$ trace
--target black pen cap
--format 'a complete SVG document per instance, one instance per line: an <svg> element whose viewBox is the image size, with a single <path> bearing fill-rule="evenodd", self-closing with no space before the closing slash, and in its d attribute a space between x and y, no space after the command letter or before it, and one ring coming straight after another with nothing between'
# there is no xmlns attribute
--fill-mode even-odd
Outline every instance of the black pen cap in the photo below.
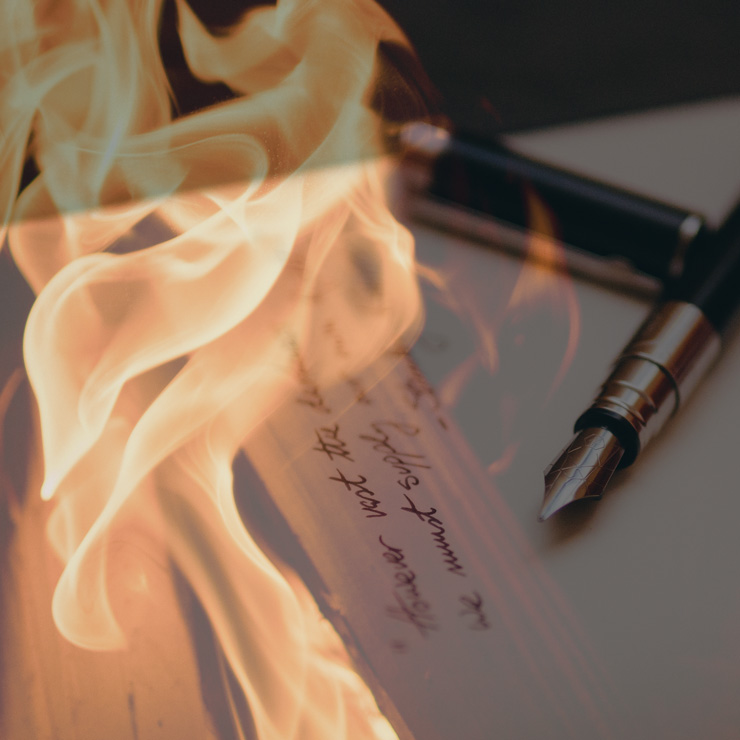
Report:
<svg viewBox="0 0 740 740"><path fill-rule="evenodd" d="M551 237L576 250L613 261L626 262L636 271L661 281L682 273L684 261L693 244L706 230L703 218L694 213L605 184L521 155L496 142L455 134L422 123L411 125L402 137L407 157L417 160L416 187L437 203L450 205L524 229L549 231L543 236ZM548 210L550 217L544 227L532 220L530 210L532 192ZM426 170L426 177L420 177L422 161Z"/></svg>
<svg viewBox="0 0 740 740"><path fill-rule="evenodd" d="M680 300L694 304L700 309L718 331L722 331L728 320L740 304L740 205L737 205L716 232L702 236L687 256L683 272L668 281L664 295L664 300Z"/></svg>

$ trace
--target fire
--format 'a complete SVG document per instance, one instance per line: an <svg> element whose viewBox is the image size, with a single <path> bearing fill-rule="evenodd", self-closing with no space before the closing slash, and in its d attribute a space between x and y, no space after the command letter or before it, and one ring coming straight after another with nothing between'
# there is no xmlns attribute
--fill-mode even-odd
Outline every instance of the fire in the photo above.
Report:
<svg viewBox="0 0 740 740"><path fill-rule="evenodd" d="M41 495L56 504L47 527L52 546L65 565L53 598L54 623L69 641L95 651L127 646L127 616L120 611L133 594L157 598L147 573L117 561L113 544L139 535L161 546L190 584L247 699L260 739L394 737L363 683L350 668L339 641L302 590L271 563L242 524L233 498L232 461L244 440L269 413L300 391L302 369L323 387L375 361L418 329L420 303L413 273L413 242L384 205L388 164L381 157L381 121L369 104L377 89L377 48L380 41L405 42L384 12L368 0L285 0L246 12L230 29L209 30L183 0L176 2L182 48L190 72L201 81L226 84L232 99L186 116L174 117L171 84L157 45L162 3L155 0L71 0L45 3L7 2L0 40L4 173L0 196L12 257L38 296L28 320L24 343L25 361L40 413L44 471ZM340 367L325 362L318 325L329 317L342 323L347 361ZM27 150L38 173L16 198Z"/></svg>
<svg viewBox="0 0 740 740"><path fill-rule="evenodd" d="M435 300L463 319L463 327L471 327L475 343L470 354L451 369L439 384L439 395L448 409L457 408L470 415L484 418L489 450L479 453L493 459L487 464L489 475L497 476L511 467L525 438L531 435L531 424L560 386L576 355L581 328L580 308L573 282L567 275L562 244L558 240L558 220L533 188L524 191L528 222L532 229L526 236L524 260L502 261L497 275L486 274L476 267L476 248L460 248L453 260L447 261L435 271L421 268L422 275L434 277ZM474 380L484 373L487 391L484 402L475 395ZM521 387L521 377L527 377L529 389L526 394L510 392L512 388ZM553 366L552 358L558 358L558 365Z"/></svg>

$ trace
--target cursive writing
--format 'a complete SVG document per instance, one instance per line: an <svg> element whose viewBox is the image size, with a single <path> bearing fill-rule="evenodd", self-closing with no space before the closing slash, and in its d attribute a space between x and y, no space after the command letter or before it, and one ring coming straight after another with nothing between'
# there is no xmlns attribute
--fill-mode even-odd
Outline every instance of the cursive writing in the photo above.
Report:
<svg viewBox="0 0 740 740"><path fill-rule="evenodd" d="M312 380L307 369L300 356L296 353L295 357L297 378L301 386L301 391L296 400L297 403L308 406L324 414L330 414L331 410L327 405L323 396L316 382Z"/></svg>
<svg viewBox="0 0 740 740"><path fill-rule="evenodd" d="M462 617L472 617L472 622L469 622L469 629L479 631L488 630L490 626L483 608L483 600L481 595L476 591L471 594L459 597L459 601L463 608L459 613Z"/></svg>
<svg viewBox="0 0 740 740"><path fill-rule="evenodd" d="M347 444L340 436L340 432L339 423L332 426L326 426L315 430L318 446L312 448L313 450L327 455L331 461L338 457L349 461L354 462Z"/></svg>
<svg viewBox="0 0 740 740"><path fill-rule="evenodd" d="M408 491L420 484L419 471L424 470L430 470L431 466L427 464L425 455L401 451L396 444L391 444L392 434L394 433L409 437L413 437L419 434L420 429L410 424L388 421L371 423L372 434L360 435L360 439L369 442L372 446L373 450L383 455L382 460L393 468L397 475L397 484Z"/></svg>
<svg viewBox="0 0 740 740"><path fill-rule="evenodd" d="M435 543L435 547L441 551L443 555L443 561L449 566L445 569L451 573L465 578L467 574L457 555L452 547L446 537L446 532L443 521L435 515L438 511L433 507L426 511L420 510L408 495L404 494L409 506L407 507L401 507L401 510L415 515L419 520L428 524L431 530L432 538Z"/></svg>
<svg viewBox="0 0 740 740"><path fill-rule="evenodd" d="M423 597L418 586L416 573L409 567L402 548L392 546L387 544L380 535L379 541L383 547L383 558L394 570L394 596L396 603L386 608L387 615L409 624L415 628L424 638L429 632L438 628L437 621L432 611L431 606Z"/></svg>
<svg viewBox="0 0 740 740"><path fill-rule="evenodd" d="M376 518L388 516L386 512L380 508L381 503L374 492L365 486L367 478L361 474L357 480L349 480L337 467L337 476L330 476L328 479L342 483L347 491L351 492L358 498L360 507L365 513L366 518Z"/></svg>
<svg viewBox="0 0 740 740"><path fill-rule="evenodd" d="M417 410L421 407L423 399L426 400L431 410L435 415L438 423L443 429L447 430L447 424L441 413L443 408L435 390L418 367L410 355L406 354L404 359L409 375L404 385L405 389L408 394L408 402L412 409Z"/></svg>

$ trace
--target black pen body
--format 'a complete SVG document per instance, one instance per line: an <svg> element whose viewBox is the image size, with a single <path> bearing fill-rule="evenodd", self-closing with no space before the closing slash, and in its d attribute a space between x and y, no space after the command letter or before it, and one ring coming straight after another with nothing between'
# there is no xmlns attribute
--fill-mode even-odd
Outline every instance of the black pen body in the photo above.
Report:
<svg viewBox="0 0 740 740"><path fill-rule="evenodd" d="M723 331L728 321L740 304L740 205L738 205L714 234L703 236L696 249L687 255L685 267L681 274L668 280L664 294L664 301L685 301L698 307L719 333Z"/></svg>
<svg viewBox="0 0 740 740"><path fill-rule="evenodd" d="M426 220L479 236L496 235L495 230L486 231L484 219L492 219L499 223L554 239L572 252L602 261L604 279L619 273L615 266L647 279L656 291L665 280L682 274L685 261L707 231L704 221L699 215L546 164L521 155L502 145L458 135L424 124L411 124L402 136L412 187L431 201L431 207L417 206L416 213ZM534 217L533 208L538 205L544 206L548 216L545 220ZM590 272L577 269L581 263L575 260L576 271Z"/></svg>

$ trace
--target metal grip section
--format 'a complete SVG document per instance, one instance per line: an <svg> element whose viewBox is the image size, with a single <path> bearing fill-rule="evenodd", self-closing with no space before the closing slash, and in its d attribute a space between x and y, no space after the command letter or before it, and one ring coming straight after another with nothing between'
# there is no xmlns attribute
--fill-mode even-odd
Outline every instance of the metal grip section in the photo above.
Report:
<svg viewBox="0 0 740 740"><path fill-rule="evenodd" d="M689 303L667 302L650 315L620 355L591 408L600 409L619 416L627 421L637 433L641 448L660 430L691 392L719 354L720 340L718 333L699 308Z"/></svg>

